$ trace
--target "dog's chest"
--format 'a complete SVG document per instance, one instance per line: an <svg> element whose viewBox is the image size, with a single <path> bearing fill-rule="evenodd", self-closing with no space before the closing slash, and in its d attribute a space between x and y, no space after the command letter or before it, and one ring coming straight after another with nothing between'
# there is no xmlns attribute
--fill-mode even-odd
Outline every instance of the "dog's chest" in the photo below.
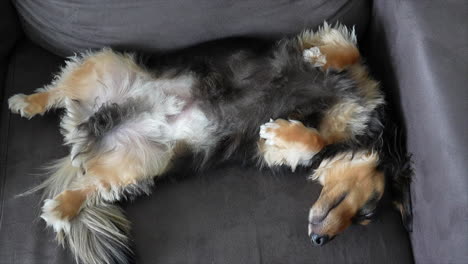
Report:
<svg viewBox="0 0 468 264"><path fill-rule="evenodd" d="M196 81L194 76L189 74L179 76L175 78L167 79L156 79L153 84L155 91L151 91L147 96L150 100L160 102L158 105L154 104L154 115L159 115L163 112L166 113L164 117L167 123L167 136L177 141L184 141L193 147L197 148L203 145L209 145L214 131L216 130L215 122L208 117L200 107L201 102L195 99L193 95L193 89Z"/></svg>

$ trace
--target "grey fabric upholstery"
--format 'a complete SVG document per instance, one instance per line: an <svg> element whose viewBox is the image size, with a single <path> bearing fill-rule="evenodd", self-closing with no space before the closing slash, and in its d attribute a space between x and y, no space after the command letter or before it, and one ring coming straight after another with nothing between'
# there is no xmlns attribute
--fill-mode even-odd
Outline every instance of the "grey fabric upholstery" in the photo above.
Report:
<svg viewBox="0 0 468 264"><path fill-rule="evenodd" d="M2 36L0 43L0 102L3 102L4 80L8 67L10 55L14 45L22 32L19 25L17 15L10 1L0 1L0 15L1 19L0 28L0 36Z"/></svg>
<svg viewBox="0 0 468 264"><path fill-rule="evenodd" d="M415 259L417 263L468 263L468 124L467 120L468 106L468 1L398 1L376 0L374 4L368 47L372 68L383 82L394 102L400 103L401 117L406 125L408 148L413 154L416 175L412 187L412 194L414 221L411 237Z"/></svg>
<svg viewBox="0 0 468 264"><path fill-rule="evenodd" d="M104 1L86 0L82 1L30 0L14 0L15 4L23 21L24 30L35 42L60 55L69 55L80 50L105 46L111 46L133 50L160 51L184 47L206 41L235 36L250 36L270 38L293 34L307 27L316 26L325 20L342 22L351 25L356 24L359 34L365 27L369 12L369 0L354 1L348 0L304 0L292 1L230 0L221 1L203 0L154 1L140 0L108 0Z"/></svg>

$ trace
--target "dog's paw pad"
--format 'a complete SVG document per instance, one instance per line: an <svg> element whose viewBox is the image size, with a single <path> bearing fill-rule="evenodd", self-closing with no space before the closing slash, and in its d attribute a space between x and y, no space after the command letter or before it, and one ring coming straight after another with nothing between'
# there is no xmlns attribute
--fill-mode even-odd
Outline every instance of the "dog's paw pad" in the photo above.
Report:
<svg viewBox="0 0 468 264"><path fill-rule="evenodd" d="M46 199L42 208L42 211L41 218L44 219L48 226L51 226L54 230L56 233L63 231L68 232L70 229L70 223L67 218L63 218L61 212L58 210L59 204L60 206L59 202L53 199Z"/></svg>
<svg viewBox="0 0 468 264"><path fill-rule="evenodd" d="M311 47L311 48L304 50L303 53L304 60L305 60L312 63L314 67L320 67L324 66L327 62L326 57L325 55L321 53L320 49L317 47Z"/></svg>

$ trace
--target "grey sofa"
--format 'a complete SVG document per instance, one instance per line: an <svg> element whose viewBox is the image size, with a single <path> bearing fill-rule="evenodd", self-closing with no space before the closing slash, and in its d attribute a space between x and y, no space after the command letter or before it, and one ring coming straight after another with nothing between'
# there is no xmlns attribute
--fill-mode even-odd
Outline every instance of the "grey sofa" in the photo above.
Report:
<svg viewBox="0 0 468 264"><path fill-rule="evenodd" d="M0 133L0 263L58 263L74 263L71 255L53 242L53 235L38 218L40 203L39 195L14 197L40 181L40 166L67 153L58 130L59 111L28 120L10 114L7 108L7 98L16 93L29 93L50 81L53 75L73 51L110 45L116 48L152 52L168 51L215 39L236 36L275 38L296 33L305 27L315 27L324 20L341 21L348 25L356 25L361 47L377 79L381 80L395 116L407 133L407 147L413 154L416 175L411 190L414 219L412 234L406 232L397 213L387 198L376 222L366 227L354 226L323 248L312 247L306 235L306 218L309 207L318 196L321 187L307 182L304 173L273 173L232 162L197 175L185 170L175 172L155 184L153 195L122 203L133 225L132 236L138 263L395 263L468 263L468 45L468 3L462 0L445 2L406 0L349 1L344 0L274 1L207 1L84 1L19 0L0 2L0 99L1 103Z"/></svg>

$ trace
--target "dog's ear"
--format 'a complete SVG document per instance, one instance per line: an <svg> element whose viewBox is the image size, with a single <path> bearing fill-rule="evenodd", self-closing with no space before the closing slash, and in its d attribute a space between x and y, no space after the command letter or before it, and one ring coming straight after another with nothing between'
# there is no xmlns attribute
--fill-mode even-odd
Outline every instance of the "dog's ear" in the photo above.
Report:
<svg viewBox="0 0 468 264"><path fill-rule="evenodd" d="M387 179L387 183L391 190L394 205L401 215L403 224L408 232L412 232L412 207L410 190L410 186L414 173L412 168L411 155L406 150L403 138L403 132L394 125L392 126L388 126L384 134L381 156L381 165Z"/></svg>
<svg viewBox="0 0 468 264"><path fill-rule="evenodd" d="M402 218L402 222L407 231L410 232L412 231L412 207L410 189L411 180L413 173L410 160L410 156L406 154L405 160L403 164L395 165L400 168L395 168L393 175L387 175L390 176L393 198L393 203L396 208L400 213Z"/></svg>

